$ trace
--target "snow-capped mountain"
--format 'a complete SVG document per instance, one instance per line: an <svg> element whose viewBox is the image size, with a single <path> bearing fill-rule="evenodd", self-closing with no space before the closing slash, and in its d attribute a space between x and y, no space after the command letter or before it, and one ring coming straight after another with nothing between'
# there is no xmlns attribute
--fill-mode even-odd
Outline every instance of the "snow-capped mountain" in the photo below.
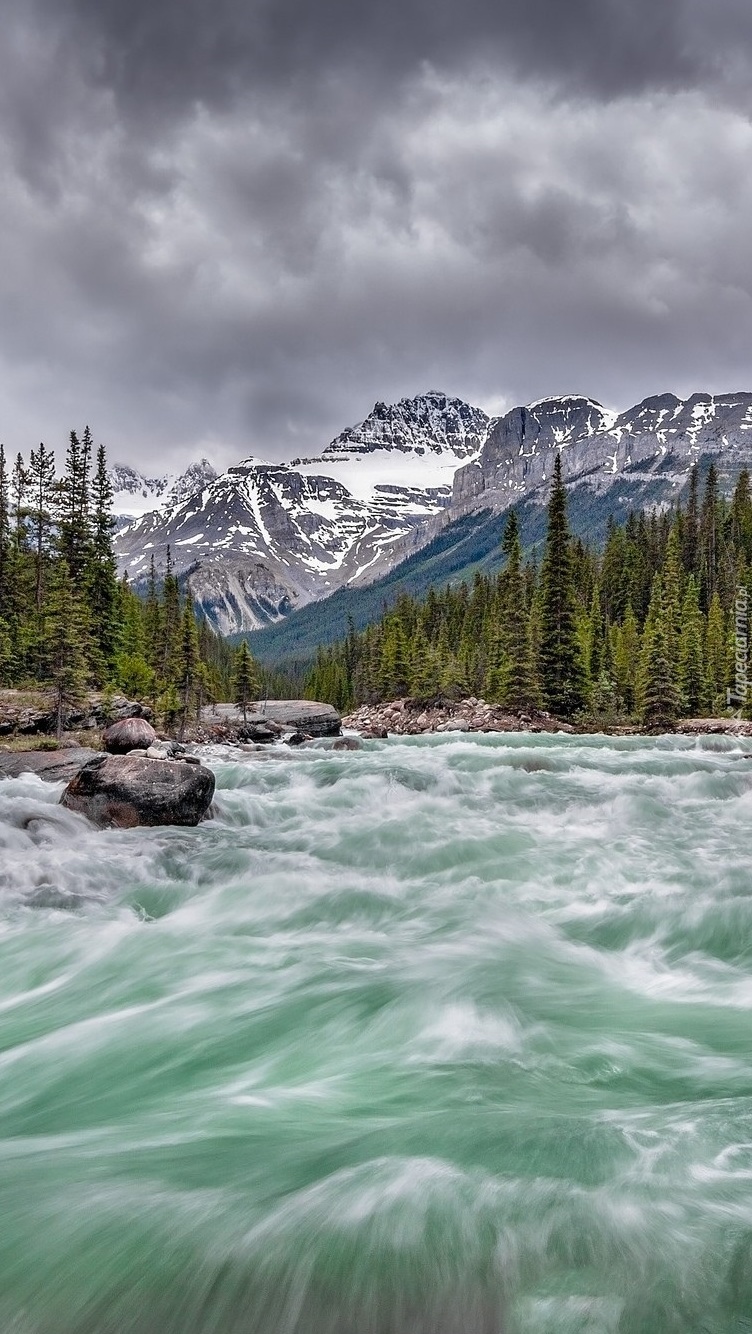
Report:
<svg viewBox="0 0 752 1334"><path fill-rule="evenodd" d="M366 420L339 435L317 459L295 460L289 466L249 458L219 477L213 476L182 503L162 503L118 534L117 551L121 567L136 583L147 575L152 556L159 571L165 566L168 544L178 574L190 574L192 594L223 634L266 624L346 583L366 582L389 569L406 539L450 505L455 469L476 455L487 434L489 420L484 412L436 390L390 407L378 402Z"/></svg>
<svg viewBox="0 0 752 1334"><path fill-rule="evenodd" d="M699 393L684 401L669 393L649 398L619 415L588 398L572 396L545 400L514 410L492 423L480 454L455 475L451 513L455 515L479 508L504 509L520 497L544 487L551 475L555 453L561 451L563 473L568 482L580 480L599 493L613 486L650 496L650 504L668 505L685 483L689 469L701 456L714 455L722 475L735 476L743 466L752 466L752 393L714 395Z"/></svg>
<svg viewBox="0 0 752 1334"><path fill-rule="evenodd" d="M615 486L619 501L664 506L676 498L694 461L712 453L722 476L733 480L743 465L752 467L752 394L694 395L685 402L670 394L651 398L619 415L586 396L563 395L516 408L496 419L454 397L434 391L388 406L380 402L362 423L343 432L317 457L280 465L249 458L219 476L204 459L178 478L147 480L127 469L114 469L120 511L133 513L135 503L151 509L118 533L116 547L121 568L136 582L146 578L152 557L159 574L164 571L169 546L176 573L189 578L193 595L217 629L226 634L269 624L347 584L369 583L428 542L449 521L475 510L503 510L526 496L545 502L556 452L560 451L566 480L601 493Z"/></svg>
<svg viewBox="0 0 752 1334"><path fill-rule="evenodd" d="M217 476L216 470L208 460L203 459L189 465L185 472L165 474L151 479L127 465L116 464L108 471L113 491L113 512L121 523L140 517L159 508L167 508L184 500Z"/></svg>
<svg viewBox="0 0 752 1334"><path fill-rule="evenodd" d="M168 545L177 574L189 575L192 594L221 633L257 628L346 583L356 582L389 567L388 550L438 507L406 503L401 514L359 500L332 477L303 473L287 465L248 459L214 480L183 503L149 514L119 533L116 544L121 567L136 584L147 576L153 556L157 570L164 571Z"/></svg>

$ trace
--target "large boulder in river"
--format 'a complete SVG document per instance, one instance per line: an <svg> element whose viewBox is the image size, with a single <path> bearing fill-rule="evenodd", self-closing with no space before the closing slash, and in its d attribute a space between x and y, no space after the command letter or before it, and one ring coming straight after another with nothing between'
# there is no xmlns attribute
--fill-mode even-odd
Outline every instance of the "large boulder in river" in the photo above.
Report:
<svg viewBox="0 0 752 1334"><path fill-rule="evenodd" d="M157 734L155 730L147 720L137 717L129 717L117 721L108 726L103 733L102 739L104 748L108 753L116 755L123 755L135 749L147 749L157 741Z"/></svg>
<svg viewBox="0 0 752 1334"><path fill-rule="evenodd" d="M60 801L67 808L83 814L99 827L131 828L136 826L197 825L207 813L214 793L215 781L213 773L202 765L181 760L165 760L129 755L107 755L96 758L82 768L68 785Z"/></svg>
<svg viewBox="0 0 752 1334"><path fill-rule="evenodd" d="M202 711L202 723L216 727L222 725L247 732L250 727L265 728L278 733L289 732L302 732L311 737L340 735L341 729L341 718L339 712L329 704L307 700L268 700L260 705L255 705L253 714L248 713L245 720L235 704L223 703L205 707ZM273 738L261 736L243 738L250 740L265 740Z"/></svg>

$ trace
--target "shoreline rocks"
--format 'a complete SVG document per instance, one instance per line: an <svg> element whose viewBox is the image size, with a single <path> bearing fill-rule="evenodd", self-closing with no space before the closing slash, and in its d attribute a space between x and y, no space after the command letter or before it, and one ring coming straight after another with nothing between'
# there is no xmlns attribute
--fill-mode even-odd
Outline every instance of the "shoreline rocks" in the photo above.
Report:
<svg viewBox="0 0 752 1334"><path fill-rule="evenodd" d="M61 798L61 805L84 815L99 828L126 828L167 825L194 826L207 816L215 790L214 772L199 763L179 759L151 758L146 755L135 755L131 753L124 755L98 755L85 764L70 781Z"/></svg>
<svg viewBox="0 0 752 1334"><path fill-rule="evenodd" d="M738 718L715 718L701 719L684 719L677 722L675 729L676 733L686 735L714 735L723 734L733 736L752 737L752 721Z"/></svg>
<svg viewBox="0 0 752 1334"><path fill-rule="evenodd" d="M469 697L460 701L438 700L428 703L408 698L377 705L364 705L351 714L342 719L343 726L358 731L366 739L382 739L388 735L419 735L435 733L561 732L574 733L577 729L570 724L562 722L546 711L532 710L516 714L475 697Z"/></svg>
<svg viewBox="0 0 752 1334"><path fill-rule="evenodd" d="M669 734L665 729L655 733L637 724L599 728L592 725L575 725L563 722L542 709L514 713L474 697L457 701L437 700L427 703L409 698L373 705L364 705L342 719L343 727L359 732L362 739L384 739L389 735L416 735L457 732L486 733L523 732L536 733L563 733L577 735L591 735L595 733L618 736L689 735L722 735L752 737L752 721L735 718L700 718L678 720Z"/></svg>

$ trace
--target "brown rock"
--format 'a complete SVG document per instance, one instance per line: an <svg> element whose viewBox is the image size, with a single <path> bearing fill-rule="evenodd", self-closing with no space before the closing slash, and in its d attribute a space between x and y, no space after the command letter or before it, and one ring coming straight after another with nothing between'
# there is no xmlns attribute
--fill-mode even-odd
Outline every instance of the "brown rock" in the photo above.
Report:
<svg viewBox="0 0 752 1334"><path fill-rule="evenodd" d="M117 721L105 729L102 737L104 748L108 753L115 755L124 755L135 749L141 749L146 750L157 741L157 734L149 722L144 719L136 717L131 717Z"/></svg>

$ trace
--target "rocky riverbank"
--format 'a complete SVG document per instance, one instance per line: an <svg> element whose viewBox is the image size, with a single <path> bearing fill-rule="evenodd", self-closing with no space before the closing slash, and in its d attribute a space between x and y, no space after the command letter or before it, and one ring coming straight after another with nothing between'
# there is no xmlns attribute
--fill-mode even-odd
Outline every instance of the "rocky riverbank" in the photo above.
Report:
<svg viewBox="0 0 752 1334"><path fill-rule="evenodd" d="M420 735L430 733L463 732L485 733L506 732L559 732L572 733L576 730L572 725L560 721L546 711L533 710L523 713L514 713L474 697L456 701L443 701L427 704L408 698L377 705L365 705L342 719L343 727L360 732L363 737L383 737L388 734L401 735Z"/></svg>
<svg viewBox="0 0 752 1334"><path fill-rule="evenodd" d="M50 735L55 732L57 721L52 693L42 690L27 691L4 689L0 691L0 737L11 739L18 737L27 738ZM65 711L65 727L68 732L88 732L101 729L111 721L134 717L152 719L152 710L147 704L130 700L119 694L107 696L100 692L92 692L80 707Z"/></svg>
<svg viewBox="0 0 752 1334"><path fill-rule="evenodd" d="M645 730L637 725L612 727L587 725L573 725L559 720L546 711L532 710L517 713L489 704L482 699L470 697L459 701L438 701L428 704L408 698L375 705L364 705L341 720L345 728L359 732L365 738L383 738L389 735L418 735L449 732L492 733L511 732L589 734L595 731L619 735L640 735ZM687 735L707 735L722 734L734 736L752 737L752 721L730 718L697 718L678 720L674 729L675 733Z"/></svg>

